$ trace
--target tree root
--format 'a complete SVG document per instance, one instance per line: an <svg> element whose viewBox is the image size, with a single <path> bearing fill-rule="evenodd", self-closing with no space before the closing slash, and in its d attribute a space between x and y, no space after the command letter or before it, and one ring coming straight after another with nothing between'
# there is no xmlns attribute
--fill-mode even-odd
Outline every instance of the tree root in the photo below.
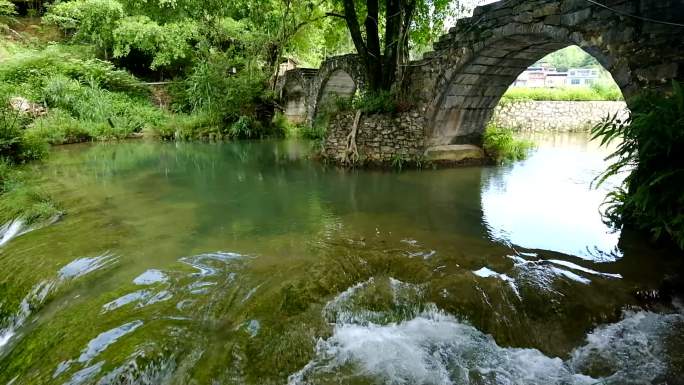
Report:
<svg viewBox="0 0 684 385"><path fill-rule="evenodd" d="M362 111L358 110L356 113L351 131L347 137L346 142L346 147L344 155L343 163L350 166L356 164L360 158L357 147L356 138L358 132L358 128L362 114Z"/></svg>

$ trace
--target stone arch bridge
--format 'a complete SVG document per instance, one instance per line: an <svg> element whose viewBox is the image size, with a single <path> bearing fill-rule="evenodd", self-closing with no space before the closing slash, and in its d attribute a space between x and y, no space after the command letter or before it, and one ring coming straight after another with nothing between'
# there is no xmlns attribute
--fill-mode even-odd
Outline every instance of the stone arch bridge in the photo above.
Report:
<svg viewBox="0 0 684 385"><path fill-rule="evenodd" d="M503 0L476 8L472 17L458 20L456 25L434 45L434 51L426 53L422 59L408 64L404 91L415 104L411 115L423 129L424 147L480 142L483 131L502 95L522 71L546 55L571 45L576 45L595 57L611 74L628 101L641 89L666 89L673 79L684 81L684 26L684 0ZM348 98L364 86L364 72L358 58L353 54L327 59L319 70L299 69L290 71L280 80L278 88L285 104L285 112L291 119L310 124L332 93Z"/></svg>

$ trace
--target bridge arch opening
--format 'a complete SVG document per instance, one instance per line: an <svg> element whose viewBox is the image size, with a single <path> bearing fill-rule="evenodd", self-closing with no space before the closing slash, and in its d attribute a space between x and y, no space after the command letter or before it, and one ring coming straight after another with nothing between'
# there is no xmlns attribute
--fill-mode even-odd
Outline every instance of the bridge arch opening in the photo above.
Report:
<svg viewBox="0 0 684 385"><path fill-rule="evenodd" d="M351 101L357 90L357 85L352 76L344 70L338 69L334 71L324 80L319 93L315 111L314 118L320 113L334 107L338 100L347 102Z"/></svg>
<svg viewBox="0 0 684 385"><path fill-rule="evenodd" d="M429 131L430 145L459 144L480 144L484 132L503 96L513 86L520 85L519 81L522 74L549 55L570 47L577 47L576 42L570 39L565 31L556 33L524 33L501 37L483 44L481 49L467 52L461 59L460 63L453 66L450 79L446 80L446 85L432 106ZM589 72L590 76L603 75L608 84L617 84L621 94L625 94L626 78L621 85L620 77L615 77L611 72L616 60L604 54L600 47L585 47L580 50L595 59L595 73ZM571 81L563 87L569 88L590 87L585 80L580 80L581 84L576 84L568 73L564 81ZM552 76L550 82L562 82Z"/></svg>

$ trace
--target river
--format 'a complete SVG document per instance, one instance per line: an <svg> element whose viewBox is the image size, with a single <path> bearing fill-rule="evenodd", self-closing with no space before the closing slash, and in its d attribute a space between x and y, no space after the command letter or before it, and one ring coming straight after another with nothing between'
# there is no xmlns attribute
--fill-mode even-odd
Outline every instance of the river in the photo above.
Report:
<svg viewBox="0 0 684 385"><path fill-rule="evenodd" d="M684 308L678 298L662 290L663 278L682 271L683 259L672 250L656 248L639 236L612 231L601 220L598 209L613 179L599 190L589 188L593 179L605 166L607 152L580 134L533 136L540 147L525 161L509 166L395 172L339 170L310 160L314 145L296 140L214 144L139 142L67 146L55 149L48 162L30 167L44 189L65 207L66 214L56 223L9 239L0 250L0 384L661 384L684 384Z"/></svg>

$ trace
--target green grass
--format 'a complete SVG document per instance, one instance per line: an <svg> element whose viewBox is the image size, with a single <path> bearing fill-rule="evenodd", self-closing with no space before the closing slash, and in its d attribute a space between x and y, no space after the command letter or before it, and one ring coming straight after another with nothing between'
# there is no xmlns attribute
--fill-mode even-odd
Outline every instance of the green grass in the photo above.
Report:
<svg viewBox="0 0 684 385"><path fill-rule="evenodd" d="M516 138L512 130L489 125L486 129L484 139L483 147L488 157L492 159L497 164L506 164L525 159L529 153L535 146L533 142Z"/></svg>
<svg viewBox="0 0 684 385"><path fill-rule="evenodd" d="M527 101L618 101L623 100L622 94L617 86L603 83L598 83L590 87L543 88L536 88L514 87L509 88L502 98L502 102Z"/></svg>
<svg viewBox="0 0 684 385"><path fill-rule="evenodd" d="M53 203L48 195L37 188L34 183L22 170L15 167L6 159L0 159L0 226L14 219L21 218L29 225L43 221L52 218L59 213L58 207Z"/></svg>

